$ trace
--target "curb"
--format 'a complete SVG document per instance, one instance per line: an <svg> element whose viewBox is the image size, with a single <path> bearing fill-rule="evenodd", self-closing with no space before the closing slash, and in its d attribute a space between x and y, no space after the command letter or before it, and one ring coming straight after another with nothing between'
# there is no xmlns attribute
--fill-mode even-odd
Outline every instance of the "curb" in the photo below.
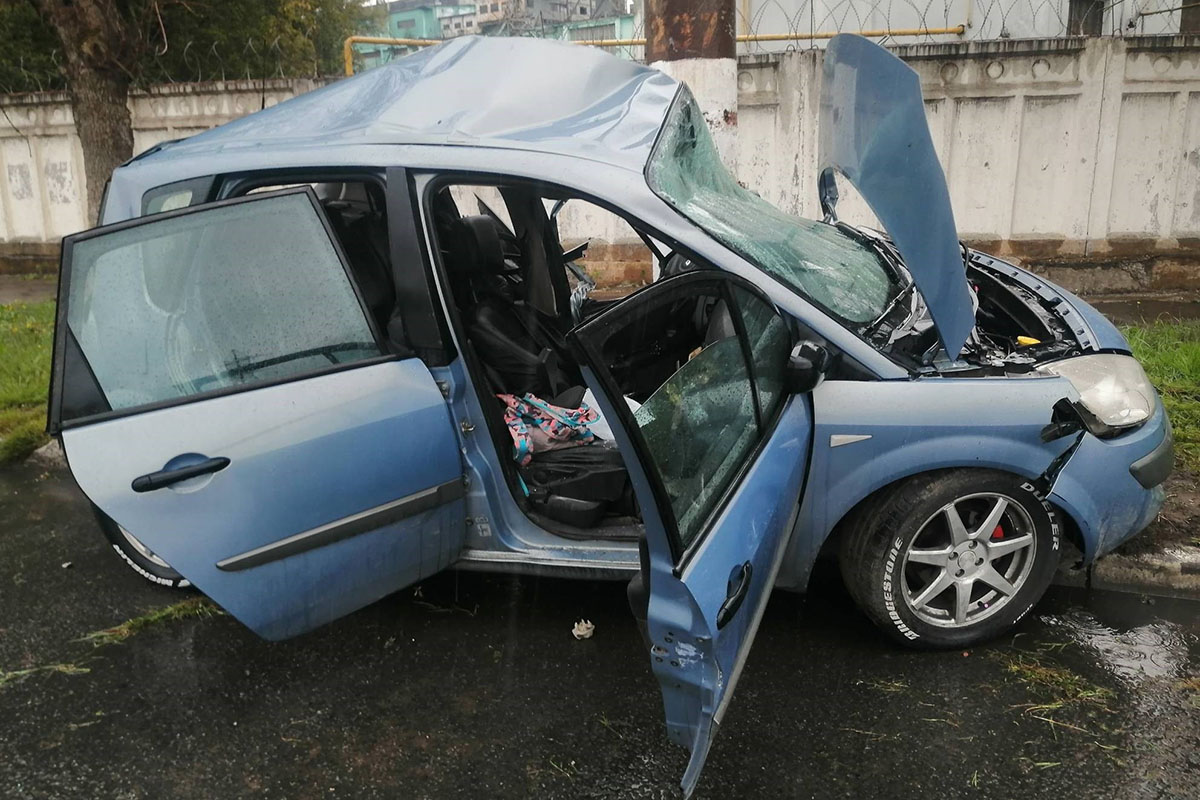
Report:
<svg viewBox="0 0 1200 800"><path fill-rule="evenodd" d="M1100 558L1086 568L1078 570L1073 568L1077 555L1065 557L1053 581L1054 585L1080 588L1175 597L1200 601L1200 547L1169 547L1162 551L1131 556L1110 554Z"/></svg>
<svg viewBox="0 0 1200 800"><path fill-rule="evenodd" d="M1089 570L1091 588L1125 591L1159 592L1178 597L1200 600L1200 547L1171 547L1163 551L1129 556L1114 554L1098 560Z"/></svg>

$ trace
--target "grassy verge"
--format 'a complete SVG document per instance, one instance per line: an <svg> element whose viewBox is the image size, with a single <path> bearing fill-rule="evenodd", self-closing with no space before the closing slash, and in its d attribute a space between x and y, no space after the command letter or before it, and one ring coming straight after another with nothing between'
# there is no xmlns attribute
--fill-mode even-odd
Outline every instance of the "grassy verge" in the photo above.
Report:
<svg viewBox="0 0 1200 800"><path fill-rule="evenodd" d="M1200 321L1158 322L1151 325L1123 328L1124 332L1131 344L1134 353L1161 394L1174 430L1178 466L1194 472L1200 472Z"/></svg>
<svg viewBox="0 0 1200 800"><path fill-rule="evenodd" d="M46 442L44 427L55 305L52 301L37 303L20 303L0 306L0 421L0 464L21 459Z"/></svg>

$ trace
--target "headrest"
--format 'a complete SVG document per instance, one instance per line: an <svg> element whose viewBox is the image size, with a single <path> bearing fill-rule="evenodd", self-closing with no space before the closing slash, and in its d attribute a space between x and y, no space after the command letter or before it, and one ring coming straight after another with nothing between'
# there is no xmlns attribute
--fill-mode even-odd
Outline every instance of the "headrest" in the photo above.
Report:
<svg viewBox="0 0 1200 800"><path fill-rule="evenodd" d="M453 225L446 247L449 256L449 264L453 270L467 274L482 274L497 275L503 273L505 269L503 247L494 221L486 215L460 217Z"/></svg>

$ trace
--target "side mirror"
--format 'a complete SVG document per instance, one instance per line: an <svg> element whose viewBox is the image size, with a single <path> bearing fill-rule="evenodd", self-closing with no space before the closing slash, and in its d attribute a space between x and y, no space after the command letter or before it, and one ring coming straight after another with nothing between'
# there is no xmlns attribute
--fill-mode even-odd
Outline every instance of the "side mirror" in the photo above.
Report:
<svg viewBox="0 0 1200 800"><path fill-rule="evenodd" d="M823 347L813 342L804 341L797 344L790 353L785 373L785 390L793 394L809 393L821 383L830 364L830 353Z"/></svg>

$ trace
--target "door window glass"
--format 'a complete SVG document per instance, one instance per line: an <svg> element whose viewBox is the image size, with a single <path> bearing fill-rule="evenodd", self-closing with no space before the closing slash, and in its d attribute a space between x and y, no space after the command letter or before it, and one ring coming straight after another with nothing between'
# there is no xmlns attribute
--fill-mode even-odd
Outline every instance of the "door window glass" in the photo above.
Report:
<svg viewBox="0 0 1200 800"><path fill-rule="evenodd" d="M791 348L791 336L783 319L779 316L771 305L748 291L739 287L734 289L734 295L742 316L751 355L754 379L763 422L768 425L782 404L784 375Z"/></svg>
<svg viewBox="0 0 1200 800"><path fill-rule="evenodd" d="M381 355L358 300L324 226L310 191L302 190L197 210L74 241L70 263L67 323L113 410L173 400L204 392L282 379Z"/></svg>
<svg viewBox="0 0 1200 800"><path fill-rule="evenodd" d="M678 537L675 550L680 554L700 536L784 404L784 376L792 339L786 324L767 300L706 270L663 280L600 314L577 330L581 341L611 389L619 391L630 408L647 456L673 514Z"/></svg>
<svg viewBox="0 0 1200 800"><path fill-rule="evenodd" d="M595 345L593 361L602 361L612 383L627 398L647 453L672 510L678 532L680 552L697 538L705 522L733 482L758 440L759 431L749 370L742 341L738 338L722 281L691 274L658 285L618 305L580 330L590 349Z"/></svg>
<svg viewBox="0 0 1200 800"><path fill-rule="evenodd" d="M706 344L678 368L635 413L635 419L657 468L675 515L681 544L685 548L697 537L705 520L730 484L756 441L758 433L749 377L740 342L734 335Z"/></svg>

